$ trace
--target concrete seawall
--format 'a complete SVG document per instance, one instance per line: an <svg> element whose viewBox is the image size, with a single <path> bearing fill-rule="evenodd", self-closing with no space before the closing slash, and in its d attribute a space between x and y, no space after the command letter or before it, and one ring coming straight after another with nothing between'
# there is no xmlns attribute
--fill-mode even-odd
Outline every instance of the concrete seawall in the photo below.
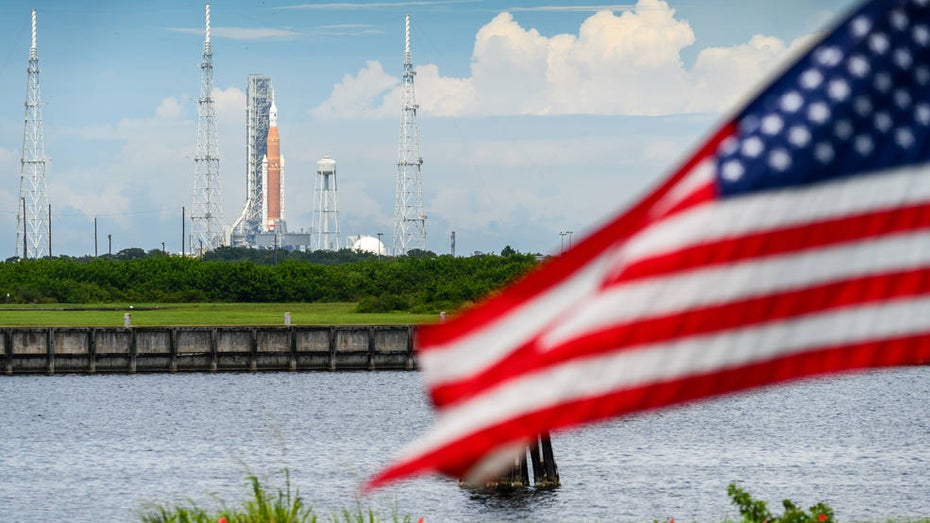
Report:
<svg viewBox="0 0 930 523"><path fill-rule="evenodd" d="M0 373L8 375L27 374L84 373L187 372L309 371L376 370L415 370L416 364L413 354L413 326L291 326L287 327L141 327L119 328L0 328Z"/></svg>

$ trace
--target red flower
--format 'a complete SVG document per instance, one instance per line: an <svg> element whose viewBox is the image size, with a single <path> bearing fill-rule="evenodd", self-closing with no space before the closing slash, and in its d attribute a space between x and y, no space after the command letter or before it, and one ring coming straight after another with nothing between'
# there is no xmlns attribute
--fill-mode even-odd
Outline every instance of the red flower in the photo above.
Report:
<svg viewBox="0 0 930 523"><path fill-rule="evenodd" d="M227 519L224 517L220 517L217 522L218 523L227 523Z"/></svg>
<svg viewBox="0 0 930 523"><path fill-rule="evenodd" d="M822 522L826 521L827 517L826 514L821 513L821 514L818 515L818 521Z"/></svg>

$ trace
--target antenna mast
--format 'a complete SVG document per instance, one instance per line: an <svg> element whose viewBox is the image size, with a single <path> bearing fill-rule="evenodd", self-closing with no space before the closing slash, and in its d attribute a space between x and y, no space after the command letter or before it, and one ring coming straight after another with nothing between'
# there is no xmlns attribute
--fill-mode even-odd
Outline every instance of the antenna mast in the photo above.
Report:
<svg viewBox="0 0 930 523"><path fill-rule="evenodd" d="M197 152L195 159L193 202L191 215L192 229L192 245L202 246L200 255L207 251L211 251L224 244L222 225L223 221L223 212L221 182L219 174L219 158L214 100L212 96L213 86L213 70L212 49L210 37L210 2L205 4L205 36L203 54L201 81L201 95L198 102L199 113L197 143Z"/></svg>
<svg viewBox="0 0 930 523"><path fill-rule="evenodd" d="M392 251L393 255L405 255L411 249L416 248L426 250L426 217L423 206L421 167L423 162L419 148L419 135L417 119L418 106L415 99L414 76L410 47L410 16L405 14L405 48L403 68L403 101L398 146L394 225Z"/></svg>
<svg viewBox="0 0 930 523"><path fill-rule="evenodd" d="M36 12L33 8L31 16L32 29L31 36L31 45L27 69L27 88L25 106L25 121L21 162L20 185L20 201L17 225L16 255L22 258L37 258L49 255L48 245L49 211L47 192L47 163L44 147L44 138L41 111L41 102L37 45L37 33Z"/></svg>

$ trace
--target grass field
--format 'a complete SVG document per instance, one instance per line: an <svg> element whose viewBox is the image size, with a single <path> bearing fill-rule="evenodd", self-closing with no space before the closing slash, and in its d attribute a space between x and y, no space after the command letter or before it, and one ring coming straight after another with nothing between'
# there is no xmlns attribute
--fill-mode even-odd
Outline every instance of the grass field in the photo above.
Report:
<svg viewBox="0 0 930 523"><path fill-rule="evenodd" d="M377 325L418 324L438 321L437 315L430 314L390 313L354 313L356 303L292 303L288 304L246 303L197 303L193 304L132 304L81 305L63 304L27 306L19 305L0 305L0 327L123 327L125 313L131 313L131 326L257 326L284 325L284 313L291 312L291 325L348 325L352 324Z"/></svg>

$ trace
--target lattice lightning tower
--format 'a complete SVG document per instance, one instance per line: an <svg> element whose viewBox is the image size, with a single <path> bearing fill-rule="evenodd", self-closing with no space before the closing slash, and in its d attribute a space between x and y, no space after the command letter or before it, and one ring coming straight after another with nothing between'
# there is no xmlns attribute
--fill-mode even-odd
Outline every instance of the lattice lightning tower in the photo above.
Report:
<svg viewBox="0 0 930 523"><path fill-rule="evenodd" d="M215 249L224 244L223 229L223 210L216 123L215 104L212 96L213 86L213 69L212 50L210 38L210 2L205 5L205 37L203 55L201 81L201 95L198 103L199 111L197 146L195 161L193 204L191 215L192 232L191 249L201 254Z"/></svg>
<svg viewBox="0 0 930 523"><path fill-rule="evenodd" d="M398 146L397 173L395 191L395 207L392 255L405 255L411 248L426 249L426 217L423 208L421 168L423 161L420 155L417 116L418 106L415 101L414 72L411 58L410 43L410 15L405 15L405 49L402 80L403 94L402 110Z"/></svg>
<svg viewBox="0 0 930 523"><path fill-rule="evenodd" d="M46 162L42 121L36 29L36 11L32 9L32 38L27 70L27 89L25 105L25 120L21 166L16 255L22 258L37 258L49 255L49 210L47 192Z"/></svg>

